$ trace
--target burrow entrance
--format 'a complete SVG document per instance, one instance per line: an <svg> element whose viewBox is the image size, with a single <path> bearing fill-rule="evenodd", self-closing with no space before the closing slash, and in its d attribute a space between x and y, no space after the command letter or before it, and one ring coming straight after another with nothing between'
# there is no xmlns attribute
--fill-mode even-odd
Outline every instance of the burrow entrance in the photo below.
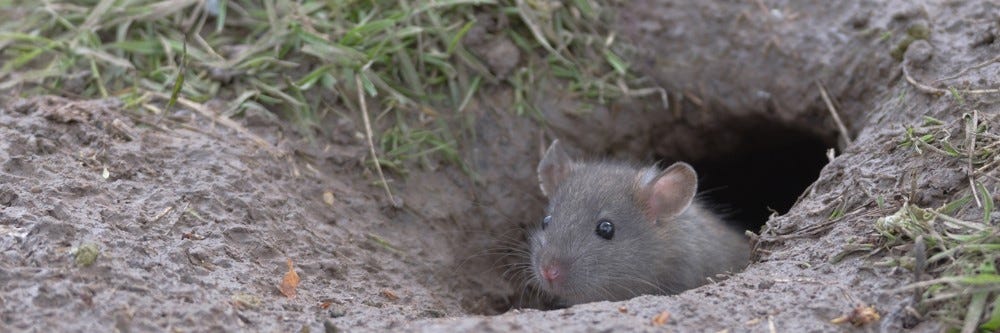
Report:
<svg viewBox="0 0 1000 333"><path fill-rule="evenodd" d="M786 214L806 188L816 180L821 169L828 163L827 150L835 146L835 137L822 137L804 129L763 122L750 125L739 125L735 120L730 127L742 140L737 141L734 146L723 149L728 153L709 155L712 157L688 161L699 173L700 198L733 225L757 233L772 213Z"/></svg>
<svg viewBox="0 0 1000 333"><path fill-rule="evenodd" d="M679 143L687 149L710 150L714 152L693 157L683 153L639 156L632 156L632 160L657 160L662 167L677 161L689 162L699 173L699 199L706 205L725 217L728 222L736 228L758 232L772 213L785 214L795 203L804 190L817 179L821 169L828 163L827 150L836 146L837 138L828 128L805 128L761 118L727 117L721 113L710 128L692 130L689 142ZM502 300L495 299L488 308L469 309L472 313L495 314L518 308L532 308L553 309L557 304L540 296L537 290L524 291L524 286L508 281L515 286L512 294ZM729 136L739 139L725 141L728 145L718 145L718 141L702 140L712 134L724 127ZM528 213L525 221L540 221L542 211ZM672 149L658 149L656 140L649 140L650 145L646 151L668 151ZM603 158L600 153L584 151L584 156ZM536 191L537 183L531 182L525 192ZM531 160L522 164L534 166L538 161Z"/></svg>

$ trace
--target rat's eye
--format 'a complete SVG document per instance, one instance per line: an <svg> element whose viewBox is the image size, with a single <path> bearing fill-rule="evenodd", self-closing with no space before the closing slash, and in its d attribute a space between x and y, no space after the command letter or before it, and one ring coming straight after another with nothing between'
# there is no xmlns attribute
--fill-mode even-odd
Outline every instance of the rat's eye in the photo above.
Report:
<svg viewBox="0 0 1000 333"><path fill-rule="evenodd" d="M547 216L543 218L542 225L542 229L544 230L550 223L552 218L551 216Z"/></svg>
<svg viewBox="0 0 1000 333"><path fill-rule="evenodd" d="M611 240L614 235L614 227L613 223L607 220L602 219L598 223L595 231L597 235L607 240Z"/></svg>

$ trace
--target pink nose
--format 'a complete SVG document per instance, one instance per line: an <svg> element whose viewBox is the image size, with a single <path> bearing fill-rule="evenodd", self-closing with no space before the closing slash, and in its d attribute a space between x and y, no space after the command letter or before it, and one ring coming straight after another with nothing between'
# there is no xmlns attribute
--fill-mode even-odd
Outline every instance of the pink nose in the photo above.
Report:
<svg viewBox="0 0 1000 333"><path fill-rule="evenodd" d="M557 265L547 264L542 267L541 272L542 277L547 281L551 283L557 280L561 277L562 273L560 269Z"/></svg>

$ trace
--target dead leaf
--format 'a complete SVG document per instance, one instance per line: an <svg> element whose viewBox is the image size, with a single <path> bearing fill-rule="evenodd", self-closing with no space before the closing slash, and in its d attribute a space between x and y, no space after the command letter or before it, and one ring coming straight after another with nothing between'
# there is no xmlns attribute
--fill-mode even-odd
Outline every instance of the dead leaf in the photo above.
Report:
<svg viewBox="0 0 1000 333"><path fill-rule="evenodd" d="M399 296L392 291L388 289L383 289L381 293L382 293L383 296L392 301L398 300Z"/></svg>
<svg viewBox="0 0 1000 333"><path fill-rule="evenodd" d="M670 313L668 311L664 311L652 318L652 324L655 326L661 326L665 325L668 321L670 317Z"/></svg>
<svg viewBox="0 0 1000 333"><path fill-rule="evenodd" d="M296 289L300 281L300 279L298 275L293 268L293 264L291 259L287 259L288 270L285 274L282 280L280 287L280 292L284 295L290 299L294 298L297 293Z"/></svg>
<svg viewBox="0 0 1000 333"><path fill-rule="evenodd" d="M841 324L845 322L849 322L858 327L866 325L872 322L880 320L880 316L877 310L872 306L858 305L860 306L855 307L850 314L838 317L830 321L833 324Z"/></svg>
<svg viewBox="0 0 1000 333"><path fill-rule="evenodd" d="M628 312L627 308L624 306L620 306L618 309L619 312L624 314Z"/></svg>
<svg viewBox="0 0 1000 333"><path fill-rule="evenodd" d="M876 309L873 306L857 307L852 313L853 317L851 322L856 326L862 326L880 319L880 315Z"/></svg>
<svg viewBox="0 0 1000 333"><path fill-rule="evenodd" d="M321 303L319 306L323 309L329 309L333 302L331 301L323 301L325 302L321 302Z"/></svg>

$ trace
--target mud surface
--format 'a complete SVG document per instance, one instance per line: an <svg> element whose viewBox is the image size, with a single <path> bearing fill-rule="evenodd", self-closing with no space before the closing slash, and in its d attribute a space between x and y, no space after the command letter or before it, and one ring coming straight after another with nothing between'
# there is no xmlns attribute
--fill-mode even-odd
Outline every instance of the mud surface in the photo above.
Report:
<svg viewBox="0 0 1000 333"><path fill-rule="evenodd" d="M382 204L381 194L373 194L359 162L365 151L347 130L345 144L328 143L314 150L297 150L310 144L282 139L278 126L256 126L287 155L282 158L224 127L183 112L151 128L156 119L131 119L112 101L76 102L53 97L43 97L9 103L0 113L3 206L0 227L0 306L4 331L61 331L121 329L154 330L231 330L244 327L256 330L295 330L304 325L319 325L328 320L344 327L386 327L397 321L461 314L460 298L447 297L461 280L440 264L451 259L447 242L433 242L421 236L447 229L445 225L432 226ZM289 258L302 279L297 298L288 299L277 291ZM100 255L89 268L76 263L76 249L89 244L96 245ZM438 180L435 187L414 182L429 198L445 198L436 194L461 195Z"/></svg>
<svg viewBox="0 0 1000 333"><path fill-rule="evenodd" d="M165 331L297 331L301 329L403 329L419 331L679 330L788 331L839 331L850 328L828 323L861 304L875 305L883 319L861 330L899 331L912 295L889 292L912 281L909 271L874 265L880 256L849 255L834 264L832 260L851 246L875 238L872 221L895 212L906 199L924 206L940 206L968 185L959 161L900 148L904 128L929 115L952 125L975 109L985 122L1000 126L998 94L967 95L961 100L917 89L904 75L928 84L1000 55L1000 8L988 0L922 4L864 1L815 6L783 1L677 2L635 1L618 8L620 37L632 48L623 51L671 94L669 110L653 97L597 106L554 93L536 101L548 126L509 113L510 91L497 89L470 103L476 135L462 141L465 160L475 177L453 166L388 176L403 206L391 206L367 166L367 151L354 120L334 118L314 140L304 140L265 115L249 115L237 123L249 132L237 133L229 123L181 109L162 119L134 114L112 101L75 101L52 96L6 101L0 110L0 323L0 331ZM769 219L757 242L756 261L746 271L727 280L673 296L645 296L618 303L598 302L549 312L529 308L542 305L508 268L525 229L537 224L543 203L533 170L542 149L552 137L566 140L575 156L684 160L708 168L754 162L752 177L783 184L784 169L766 167L769 162L718 158L785 139L761 133L787 133L816 144L790 148L789 154L817 154L815 146L837 147L835 158L811 176L817 181L791 196L789 212ZM935 84L964 90L1000 87L1000 64L992 64ZM290 259L301 278L296 297L288 299L278 288ZM818 82L828 90L848 131L848 145L819 95ZM914 25L925 27L930 33L896 52ZM79 252L96 247L99 256L87 266ZM938 331L941 324L921 320L914 331ZM651 318L666 311L670 316L663 327L654 326ZM991 188L999 186L993 177L982 180ZM841 218L829 219L834 209L844 212Z"/></svg>

